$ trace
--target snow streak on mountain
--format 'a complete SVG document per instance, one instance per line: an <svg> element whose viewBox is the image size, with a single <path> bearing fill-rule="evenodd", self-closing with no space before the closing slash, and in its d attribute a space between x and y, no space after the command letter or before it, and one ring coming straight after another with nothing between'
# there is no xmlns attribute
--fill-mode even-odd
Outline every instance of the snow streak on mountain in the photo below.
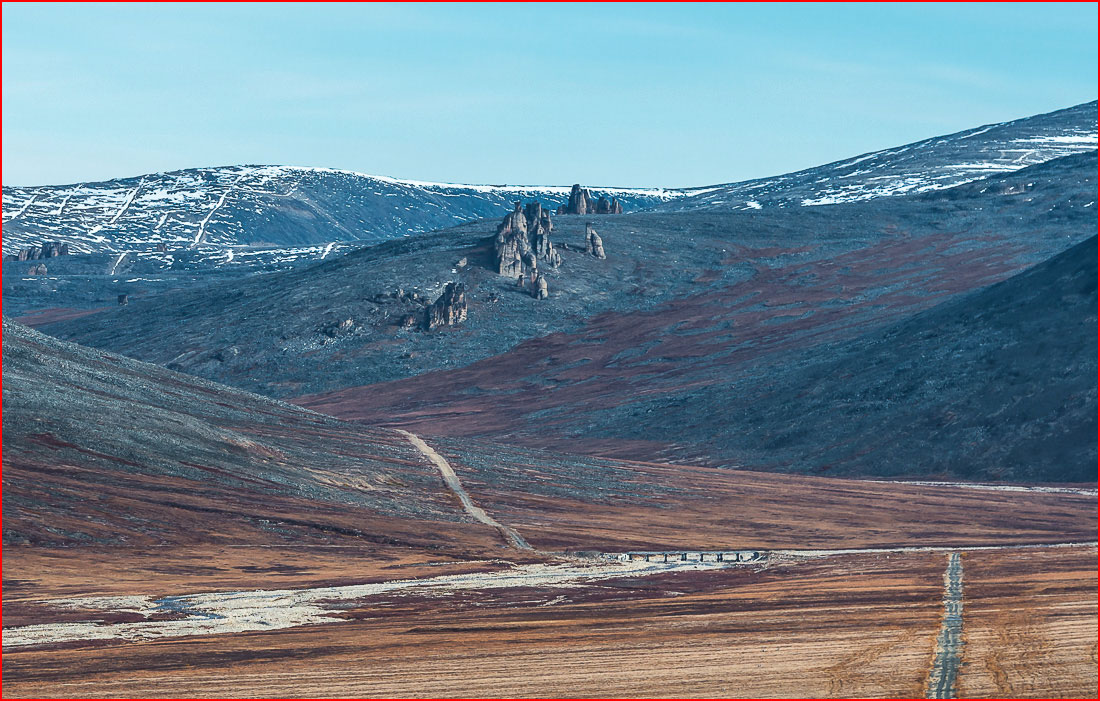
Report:
<svg viewBox="0 0 1100 701"><path fill-rule="evenodd" d="M1062 110L1002 123L983 126L894 148L883 150L785 175L713 187L693 196L664 204L659 208L679 210L714 209L758 209L766 207L816 206L944 189L992 175L1013 171L1060 157L1097 149L1097 101Z"/></svg>
<svg viewBox="0 0 1100 701"><path fill-rule="evenodd" d="M374 242L444 227L482 217L497 217L511 209L513 200L539 199L551 207L567 200L569 186L543 187L456 185L402 180L329 169L282 166L230 166L186 170L104 182L66 186L3 187L3 254L48 240L68 242L71 253L155 252L159 244L168 249L218 250L232 263L234 247L297 249L299 254L321 255L332 242ZM686 195L685 191L654 189L591 188L592 193L618 197L628 212Z"/></svg>
<svg viewBox="0 0 1100 701"><path fill-rule="evenodd" d="M323 258L360 242L374 242L433 230L480 218L501 216L515 200L537 199L552 208L568 199L568 186L461 185L403 180L330 169L283 166L230 166L184 170L105 182L63 186L3 188L3 254L10 255L24 247L50 241L67 242L72 253L126 254L162 268L172 265L172 252L188 251L191 257L219 267L288 264L298 260ZM1097 148L1097 105L1095 101L1051 113L977 128L864 155L786 175L712 187L685 189L591 188L593 194L617 197L627 212L653 208L669 210L748 210L769 207L813 206L938 190Z"/></svg>

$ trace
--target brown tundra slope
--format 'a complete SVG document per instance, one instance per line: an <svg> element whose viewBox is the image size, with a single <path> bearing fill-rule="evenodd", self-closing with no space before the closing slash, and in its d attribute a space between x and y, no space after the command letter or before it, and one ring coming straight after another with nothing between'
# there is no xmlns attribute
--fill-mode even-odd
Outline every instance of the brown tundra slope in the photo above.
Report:
<svg viewBox="0 0 1100 701"><path fill-rule="evenodd" d="M197 545L352 545L457 556L499 551L505 544L495 530L472 519L430 460L398 432L345 422L291 405L49 337L4 320L4 542L10 546L86 548ZM1088 499L1074 491L1005 491L760 474L578 456L475 441L427 437L456 472L474 501L529 532L540 549L556 551L648 547L749 547L778 548L1067 542L1086 539L1096 526Z"/></svg>
<svg viewBox="0 0 1100 701"><path fill-rule="evenodd" d="M483 540L438 478L438 474L404 438L390 431L354 426L295 406L48 337L6 319L3 323L3 513L5 545L42 547L151 546L196 544L325 544L350 539L377 547L447 549L472 547Z"/></svg>

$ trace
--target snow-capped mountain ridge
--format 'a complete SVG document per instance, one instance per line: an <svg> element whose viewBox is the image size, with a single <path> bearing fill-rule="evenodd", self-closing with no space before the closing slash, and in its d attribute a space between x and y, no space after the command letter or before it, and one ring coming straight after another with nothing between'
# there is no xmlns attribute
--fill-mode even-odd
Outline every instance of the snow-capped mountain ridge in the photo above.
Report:
<svg viewBox="0 0 1100 701"><path fill-rule="evenodd" d="M570 186L467 185L401 179L322 167L243 165L182 170L100 182L61 186L3 188L3 253L8 256L24 247L52 241L68 242L70 252L155 256L185 250L209 258L210 263L236 265L244 252L289 260L316 258L348 246L434 230L478 218L503 216L515 200L538 199L551 208L566 200ZM1096 101L1047 114L989 125L858 156L790 174L710 187L684 189L591 187L592 193L617 197L628 212L651 208L667 210L717 209L734 210L820 205L918 193L947 188L1097 147Z"/></svg>
<svg viewBox="0 0 1100 701"><path fill-rule="evenodd" d="M363 173L352 170L305 166L265 166L269 168L350 175L398 185L444 190L460 189L488 193L494 192L523 194L537 192L555 195L569 195L572 186L533 186L502 184L467 184L405 179ZM590 190L599 194L653 197L664 200L670 200L698 193L709 188L634 188L589 186Z"/></svg>
<svg viewBox="0 0 1100 701"><path fill-rule="evenodd" d="M814 206L926 192L953 187L985 177L1014 171L1064 156L1097 149L1097 102L1093 101L1058 111L1000 123L984 125L959 132L873 152L788 174L716 186L694 195L657 206L667 210L723 209L744 210L768 207Z"/></svg>
<svg viewBox="0 0 1100 701"><path fill-rule="evenodd" d="M8 255L24 246L55 240L67 242L72 253L151 252L159 249L227 249L235 247L323 247L334 242L371 242L431 230L481 217L503 215L516 199L539 199L552 206L566 200L570 186L467 185L413 181L319 167L246 165L190 169L80 185L3 188L4 253ZM652 188L591 188L595 193L618 197L628 210L645 208L692 192Z"/></svg>

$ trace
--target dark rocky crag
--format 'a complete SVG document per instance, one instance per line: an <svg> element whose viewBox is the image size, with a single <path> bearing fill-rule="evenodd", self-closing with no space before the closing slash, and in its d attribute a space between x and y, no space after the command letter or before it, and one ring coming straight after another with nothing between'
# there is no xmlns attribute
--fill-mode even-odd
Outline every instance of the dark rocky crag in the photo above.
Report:
<svg viewBox="0 0 1100 701"><path fill-rule="evenodd" d="M544 210L539 202L534 201L527 204L525 208L525 215L528 221L529 239L537 259L541 260L556 268L561 264L562 260L560 255L555 249L551 240L553 228L549 210Z"/></svg>
<svg viewBox="0 0 1100 701"><path fill-rule="evenodd" d="M526 261L530 253L530 245L527 234L527 221L520 202L516 202L513 212L509 213L498 227L495 239L495 252L499 274L514 277L525 275Z"/></svg>
<svg viewBox="0 0 1100 701"><path fill-rule="evenodd" d="M494 243L497 270L499 274L517 278L537 272L539 259L555 269L561 264L561 256L555 249L550 239L553 229L549 211L542 208L538 202L530 202L525 207L517 200L513 211L507 215L498 227Z"/></svg>
<svg viewBox="0 0 1100 701"><path fill-rule="evenodd" d="M608 198L601 194L598 199L594 199L587 188L583 188L580 184L573 184L568 202L560 206L557 211L558 214L621 214L623 210L622 206L616 197Z"/></svg>
<svg viewBox="0 0 1100 701"><path fill-rule="evenodd" d="M468 311L464 285L462 283L448 282L443 292L437 300L427 308L424 325L426 329L431 330L439 327L456 325L466 320Z"/></svg>
<svg viewBox="0 0 1100 701"><path fill-rule="evenodd" d="M606 254L603 245L602 239L593 227L591 223L586 223L585 240L585 253L599 259L606 259Z"/></svg>
<svg viewBox="0 0 1100 701"><path fill-rule="evenodd" d="M617 198L613 197L609 200L604 196L601 195L598 199L596 205L596 214L622 214L623 210L622 207Z"/></svg>
<svg viewBox="0 0 1100 701"><path fill-rule="evenodd" d="M23 248L16 254L9 256L9 260L21 262L32 260L37 260L51 258L69 254L69 248L67 243L57 242L46 242L39 246L34 246Z"/></svg>

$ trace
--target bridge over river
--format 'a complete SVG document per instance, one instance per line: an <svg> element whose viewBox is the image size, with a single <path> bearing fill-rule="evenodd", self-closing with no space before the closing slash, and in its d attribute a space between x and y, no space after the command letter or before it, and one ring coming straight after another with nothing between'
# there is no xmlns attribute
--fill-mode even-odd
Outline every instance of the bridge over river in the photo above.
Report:
<svg viewBox="0 0 1100 701"><path fill-rule="evenodd" d="M600 557L622 561L671 562L724 562L729 563L762 561L766 559L766 553L762 551L750 550L724 550L720 551L630 551L618 553L600 553Z"/></svg>

